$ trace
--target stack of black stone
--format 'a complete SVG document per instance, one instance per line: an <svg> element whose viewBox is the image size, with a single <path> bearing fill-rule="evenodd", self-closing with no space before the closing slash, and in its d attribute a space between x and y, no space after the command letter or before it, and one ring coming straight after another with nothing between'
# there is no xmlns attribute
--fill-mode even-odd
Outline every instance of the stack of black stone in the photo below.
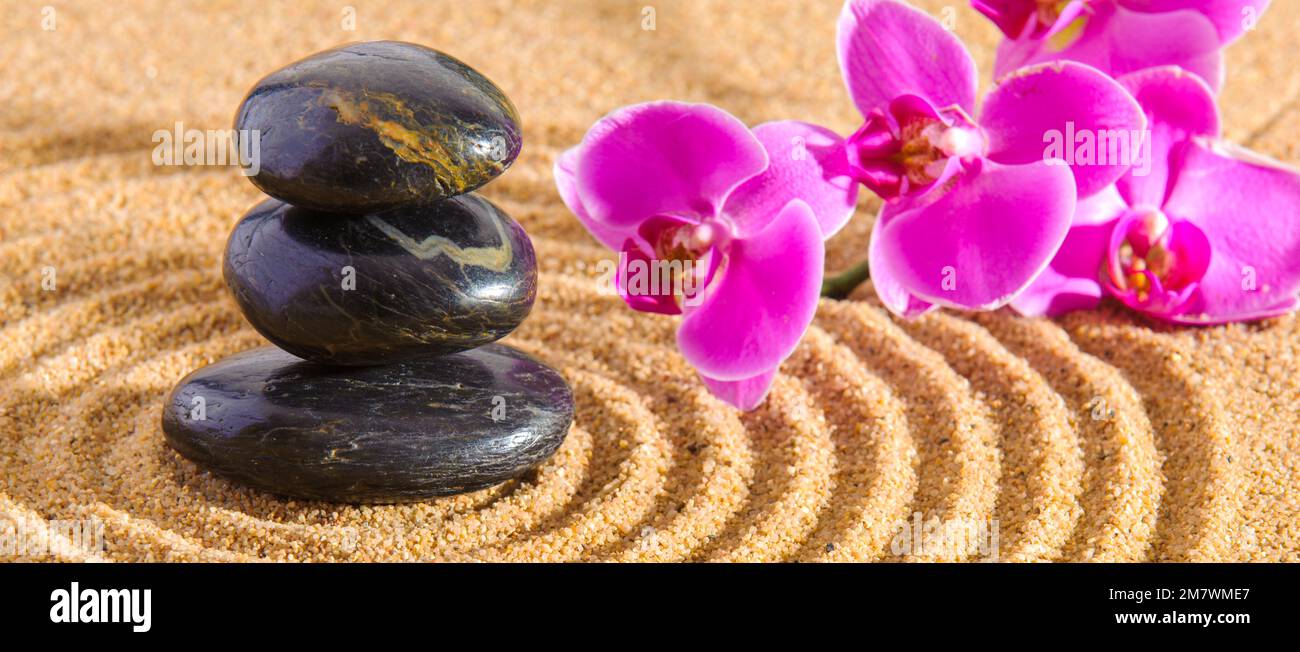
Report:
<svg viewBox="0 0 1300 652"><path fill-rule="evenodd" d="M484 488L520 476L552 455L564 439L573 416L572 392L557 372L518 350L493 342L513 331L529 313L536 294L537 266L531 242L519 224L473 191L508 169L523 142L515 107L493 82L449 55L410 43L372 41L322 52L268 75L251 90L238 111L235 127L239 138L260 137L250 180L272 197L251 209L233 229L224 256L224 277L246 319L275 345L240 353L190 374L174 389L163 413L163 428L170 446L198 465L232 481L284 496L352 503L407 502Z"/></svg>

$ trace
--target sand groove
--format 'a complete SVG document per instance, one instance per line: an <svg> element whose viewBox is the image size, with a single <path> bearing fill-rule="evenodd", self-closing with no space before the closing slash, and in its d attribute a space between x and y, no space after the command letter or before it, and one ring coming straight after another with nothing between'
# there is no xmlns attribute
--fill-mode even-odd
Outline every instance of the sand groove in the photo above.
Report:
<svg viewBox="0 0 1300 652"><path fill-rule="evenodd" d="M1020 319L1004 313L980 317L979 321L1010 350L1027 361L1065 401L1082 454L1083 472L1078 500L1083 511L1059 558L1069 561L1140 561L1146 557L1163 488L1160 467L1162 456L1155 446L1153 431L1136 391L1117 370L1078 350L1063 331L1046 321Z"/></svg>
<svg viewBox="0 0 1300 652"><path fill-rule="evenodd" d="M1070 330L1080 347L1120 368L1144 397L1145 407L1155 428L1157 444L1166 454L1162 469L1166 485L1153 543L1155 560L1232 561L1249 557L1254 543L1241 537L1241 504L1245 483L1241 465L1232 461L1243 457L1242 436L1229 424L1214 388L1218 381L1191 368L1189 354L1176 343L1164 341L1151 331L1132 330L1122 333L1134 345L1126 356L1118 356L1103 343L1110 341L1106 327L1089 326Z"/></svg>
<svg viewBox="0 0 1300 652"><path fill-rule="evenodd" d="M820 327L814 326L788 364L803 381L808 392L821 404L839 404L845 417L831 427L837 466L828 505L818 514L818 526L794 558L802 560L851 560L862 561L878 559L889 550L895 524L906 519L905 510L916 489L915 447L906 432L906 406L881 379L871 374L851 352Z"/></svg>
<svg viewBox="0 0 1300 652"><path fill-rule="evenodd" d="M938 353L911 339L880 307L867 303L822 301L817 323L836 335L901 397L907 408L908 427L918 454L914 461L919 483L907 516L926 522L936 518L943 531L990 522L1000 470L995 428L988 407L977 398L969 383L952 369ZM964 559L975 550L961 546L935 555L925 553L910 555L917 558Z"/></svg>
<svg viewBox="0 0 1300 652"><path fill-rule="evenodd" d="M1010 471L1001 474L995 514L1006 542L1001 551L1008 561L1042 561L1057 558L1079 515L1078 497L1083 466L1077 436L1070 423L1071 414L1064 402L1024 360L1013 355L977 325L947 314L905 325L905 329L920 342L943 354L956 371L967 378L991 411L997 427L1003 468Z"/></svg>

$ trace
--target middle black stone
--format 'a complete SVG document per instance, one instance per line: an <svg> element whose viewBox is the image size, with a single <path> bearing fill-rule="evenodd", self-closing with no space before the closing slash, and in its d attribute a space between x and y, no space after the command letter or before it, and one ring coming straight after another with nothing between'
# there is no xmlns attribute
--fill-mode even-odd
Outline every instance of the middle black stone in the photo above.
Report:
<svg viewBox="0 0 1300 652"><path fill-rule="evenodd" d="M245 317L264 336L289 353L311 361L339 365L373 365L470 349L500 339L515 329L529 313L535 297L537 272L534 249L522 228L490 202L472 193L448 199L415 204L377 213L354 215L317 212L270 199L254 207L234 228L227 243L223 274Z"/></svg>

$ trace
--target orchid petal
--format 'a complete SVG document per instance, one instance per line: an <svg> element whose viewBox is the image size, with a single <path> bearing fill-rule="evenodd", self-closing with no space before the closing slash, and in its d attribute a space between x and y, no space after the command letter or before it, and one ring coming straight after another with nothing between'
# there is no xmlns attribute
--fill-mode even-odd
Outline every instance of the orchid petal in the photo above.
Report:
<svg viewBox="0 0 1300 652"><path fill-rule="evenodd" d="M596 122L583 140L575 169L578 195L590 218L615 228L632 225L656 214L684 214L703 218L717 215L726 197L739 185L766 169L769 160L763 146L740 121L712 105L673 102L654 102L625 107Z"/></svg>
<svg viewBox="0 0 1300 652"><path fill-rule="evenodd" d="M879 253L900 285L921 299L944 306L964 309L991 310L1006 304L1047 266L1065 238L1077 202L1074 177L1067 169L1041 162L1009 167L986 161L981 170L955 178L950 189L932 192L938 197L929 203L922 203L886 220L877 234ZM890 213L892 206L886 206L884 213Z"/></svg>
<svg viewBox="0 0 1300 652"><path fill-rule="evenodd" d="M1134 11L1153 13L1169 12L1186 9L1193 10L1207 17L1215 27L1222 44L1227 45L1253 27L1269 5L1270 0L1119 0L1119 4Z"/></svg>
<svg viewBox="0 0 1300 652"><path fill-rule="evenodd" d="M700 379L713 395L727 403L741 410L746 411L752 410L762 403L770 389L777 373L776 368L749 378L731 381L717 380L699 373Z"/></svg>
<svg viewBox="0 0 1300 652"><path fill-rule="evenodd" d="M1071 228L1057 256L1029 287L1012 300L1010 306L1023 316L1058 316L1072 311L1096 309L1104 293L1096 273L1105 256L1105 247L1109 225L1085 225Z"/></svg>
<svg viewBox="0 0 1300 652"><path fill-rule="evenodd" d="M897 257L888 256L880 249L878 234L886 221L883 216L878 218L873 226L869 243L868 258L871 282L875 292L887 309L900 316L909 319L914 319L938 307L934 304L923 300L911 294L899 281L892 266Z"/></svg>
<svg viewBox="0 0 1300 652"><path fill-rule="evenodd" d="M734 191L726 201L724 211L731 219L741 236L758 232L793 198L802 199L813 209L824 237L828 238L840 229L852 216L856 206L858 186L851 175L845 149L845 141L830 130L811 124L794 121L767 122L753 129L753 133L766 149L770 163L766 171L752 178Z"/></svg>
<svg viewBox="0 0 1300 652"><path fill-rule="evenodd" d="M561 199L594 238L612 250L617 251L623 248L623 243L629 238L635 237L636 229L632 227L615 227L593 219L583 205L578 193L576 177L576 166L579 148L575 147L564 152L557 160L553 167L553 173Z"/></svg>
<svg viewBox="0 0 1300 652"><path fill-rule="evenodd" d="M678 344L683 355L701 374L716 380L731 381L749 378L774 368L792 352L811 321L818 301L823 272L824 250L821 232L811 208L800 200L792 200L764 230L747 238L739 238L731 242L719 275L701 297L701 305L688 309L677 335Z"/></svg>
<svg viewBox="0 0 1300 652"><path fill-rule="evenodd" d="M970 114L974 113L978 76L974 61L960 40L929 15L897 0L847 0L838 23L837 43L840 67L850 95L864 116L898 96L908 94L921 96L942 109L956 104Z"/></svg>
<svg viewBox="0 0 1300 652"><path fill-rule="evenodd" d="M1047 39L1029 37L1003 41L998 48L995 71L1000 77L1028 65L1061 60L1073 61L1093 66L1110 75L1117 76L1151 67L1175 65L1201 76L1216 91L1221 87L1223 75L1220 37L1210 20L1198 12L1186 10L1163 13L1140 13L1117 6L1103 4L1090 7L1090 11L1076 18L1083 28L1062 47L1058 47L1062 35Z"/></svg>
<svg viewBox="0 0 1300 652"><path fill-rule="evenodd" d="M988 158L1002 164L1023 164L1064 157L1067 152L1076 152L1077 156L1066 159L1074 173L1080 198L1090 196L1112 184L1124 174L1137 156L1146 122L1140 106L1122 86L1096 69L1073 62L1056 62L1022 69L1003 79L985 100L980 123L989 138ZM1097 147L1104 136L1111 143L1118 135L1122 148ZM1095 146L1085 149L1077 140L1090 137ZM1052 141L1059 144L1060 154L1053 153Z"/></svg>
<svg viewBox="0 0 1300 652"><path fill-rule="evenodd" d="M1088 198L1079 200L1071 222L1072 226L1093 225L1111 222L1129 208L1128 204L1115 186L1111 186Z"/></svg>
<svg viewBox="0 0 1300 652"><path fill-rule="evenodd" d="M1188 143L1165 210L1167 214L1192 222L1204 232L1212 248L1211 260L1189 309L1177 320L1189 323L1216 323L1254 319L1278 313L1291 304L1300 288L1300 220L1295 219L1296 206L1300 206L1300 172L1247 151L1200 138Z"/></svg>
<svg viewBox="0 0 1300 652"><path fill-rule="evenodd" d="M1176 145L1194 136L1218 137L1220 130L1219 117L1212 91L1200 78L1175 67L1159 67L1124 75L1118 81L1130 91L1143 109L1148 119L1148 145L1144 146L1144 157L1117 185L1130 206L1146 206L1157 208L1163 205L1168 191L1172 151Z"/></svg>
<svg viewBox="0 0 1300 652"><path fill-rule="evenodd" d="M1076 310L1094 309L1099 304L1103 291L1099 276L1116 219L1128 208L1115 188L1111 187L1092 197L1079 201L1072 221L1072 225L1060 249L1050 263L1025 291L1012 300L1011 307L1024 316L1055 316Z"/></svg>

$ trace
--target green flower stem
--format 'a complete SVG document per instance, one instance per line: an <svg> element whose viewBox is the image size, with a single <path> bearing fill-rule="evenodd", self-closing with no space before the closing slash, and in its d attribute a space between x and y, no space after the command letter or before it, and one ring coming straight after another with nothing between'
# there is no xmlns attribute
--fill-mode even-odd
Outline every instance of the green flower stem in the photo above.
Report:
<svg viewBox="0 0 1300 652"><path fill-rule="evenodd" d="M836 299L843 299L870 277L868 260L864 260L847 270L835 275L825 277L822 284L821 296Z"/></svg>

